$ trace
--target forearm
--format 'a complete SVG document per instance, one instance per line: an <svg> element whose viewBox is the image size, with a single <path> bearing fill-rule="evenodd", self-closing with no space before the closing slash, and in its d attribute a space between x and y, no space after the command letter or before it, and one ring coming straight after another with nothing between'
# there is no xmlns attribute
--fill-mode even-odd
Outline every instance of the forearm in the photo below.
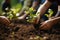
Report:
<svg viewBox="0 0 60 40"><path fill-rule="evenodd" d="M44 1L46 2L40 6L37 12L37 14L38 12L40 17L41 17L51 5L52 3L48 1Z"/></svg>
<svg viewBox="0 0 60 40"><path fill-rule="evenodd" d="M40 1L41 0L34 0L32 6L33 9L37 9L35 8L39 5Z"/></svg>
<svg viewBox="0 0 60 40"><path fill-rule="evenodd" d="M52 25L56 24L60 22L60 17L56 17L56 18L48 20L48 21L52 22Z"/></svg>
<svg viewBox="0 0 60 40"><path fill-rule="evenodd" d="M34 0L25 0L24 5L24 7L30 7L33 1Z"/></svg>
<svg viewBox="0 0 60 40"><path fill-rule="evenodd" d="M24 4L20 12L20 15L27 9L30 7L32 0L25 0L24 3Z"/></svg>
<svg viewBox="0 0 60 40"><path fill-rule="evenodd" d="M19 13L21 14L19 16L23 15L26 8L27 7L23 7Z"/></svg>

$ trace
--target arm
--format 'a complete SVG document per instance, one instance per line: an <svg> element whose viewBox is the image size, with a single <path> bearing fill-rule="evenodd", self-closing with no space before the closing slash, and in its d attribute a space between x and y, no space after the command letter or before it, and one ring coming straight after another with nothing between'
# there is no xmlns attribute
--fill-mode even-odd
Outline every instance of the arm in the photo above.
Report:
<svg viewBox="0 0 60 40"><path fill-rule="evenodd" d="M25 9L30 7L32 0L25 0L24 3L24 4L21 11L19 12L21 16L24 12L25 10Z"/></svg>
<svg viewBox="0 0 60 40"><path fill-rule="evenodd" d="M33 9L37 9L35 8L39 5L40 1L41 0L34 0L32 6Z"/></svg>
<svg viewBox="0 0 60 40"><path fill-rule="evenodd" d="M39 20L46 11L52 4L52 3L47 0L39 7L39 8L37 12L38 13L40 14L38 15L37 16L37 22L38 24Z"/></svg>
<svg viewBox="0 0 60 40"><path fill-rule="evenodd" d="M56 23L60 22L60 17L56 17L56 18L48 20L47 22L50 21L48 22L52 22L52 26L54 24L58 24Z"/></svg>
<svg viewBox="0 0 60 40"><path fill-rule="evenodd" d="M23 12L24 13L25 10L27 6L28 8L29 9L29 6L31 4L32 0L28 1L26 0L24 3L24 5L21 11L20 12L20 16ZM34 8L32 9L36 10L36 8L38 5L40 0L34 0L31 8ZM23 19L29 14L25 14L20 17L18 17ZM29 5L27 4L28 2L29 4ZM29 3L29 2L30 2L31 3ZM28 11L29 11L29 10L28 10Z"/></svg>
<svg viewBox="0 0 60 40"><path fill-rule="evenodd" d="M42 23L42 25L40 27L41 30L48 30L52 28L53 26L54 25L60 22L60 17L56 17L56 18L48 20Z"/></svg>
<svg viewBox="0 0 60 40"><path fill-rule="evenodd" d="M32 6L33 9L36 10L36 7L39 5L39 1L41 0L34 0ZM29 14L24 14L24 18L25 17Z"/></svg>
<svg viewBox="0 0 60 40"><path fill-rule="evenodd" d="M41 17L51 5L52 3L46 0L45 3L40 6L37 12L38 14L39 12Z"/></svg>

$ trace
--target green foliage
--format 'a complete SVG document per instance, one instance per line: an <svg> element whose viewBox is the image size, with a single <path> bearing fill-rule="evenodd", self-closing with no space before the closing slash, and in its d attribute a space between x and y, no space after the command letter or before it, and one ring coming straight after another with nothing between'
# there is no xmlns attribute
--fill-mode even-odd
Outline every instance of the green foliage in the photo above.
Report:
<svg viewBox="0 0 60 40"><path fill-rule="evenodd" d="M7 14L7 17L11 20L18 17L17 15L20 15L18 13L22 8L22 4L18 3L19 2L15 0L11 0L11 5L12 7L10 11L6 13L2 13L1 8L0 6L0 11L1 13L0 14L5 15L3 14ZM34 22L34 21L37 17L37 16L39 13L36 14L35 11L37 11L32 8L29 8L29 10L26 6L27 11L26 9L25 13L28 14L29 14L27 18L26 16L27 22ZM48 12L50 14L45 14L48 18L52 16L53 12L53 10L49 9ZM1 3L2 0L0 0Z"/></svg>
<svg viewBox="0 0 60 40"><path fill-rule="evenodd" d="M30 14L29 15L27 18L28 19L27 22L33 23L39 14L40 13L35 14L34 12L36 11L32 9L34 8L31 8L27 11L29 12L25 12ZM49 9L48 12L50 14L45 14L45 17L46 15L49 19L53 14L54 13L53 10Z"/></svg>
<svg viewBox="0 0 60 40"><path fill-rule="evenodd" d="M17 4L17 5L12 7L9 12L5 12L7 13L3 12L2 15L5 16L11 20L17 18L19 14L17 13L21 10L22 6L21 4ZM18 14L18 15L17 16L17 14Z"/></svg>
<svg viewBox="0 0 60 40"><path fill-rule="evenodd" d="M18 9L11 9L10 13L9 11L7 16L10 20L18 17L19 16L16 16L18 11L20 10Z"/></svg>
<svg viewBox="0 0 60 40"><path fill-rule="evenodd" d="M37 10L32 9L34 8L29 8L29 10L25 12L28 14L29 13L28 17L26 17L27 21L28 22L33 23L35 20L37 16L35 12Z"/></svg>
<svg viewBox="0 0 60 40"><path fill-rule="evenodd" d="M48 12L50 14L45 14L49 19L53 14L54 13L52 9L49 9Z"/></svg>

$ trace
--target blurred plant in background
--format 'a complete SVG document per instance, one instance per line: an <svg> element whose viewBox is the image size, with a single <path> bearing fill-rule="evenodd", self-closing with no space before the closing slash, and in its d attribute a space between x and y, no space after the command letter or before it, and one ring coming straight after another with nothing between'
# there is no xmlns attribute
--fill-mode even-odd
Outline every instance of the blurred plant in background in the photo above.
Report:
<svg viewBox="0 0 60 40"><path fill-rule="evenodd" d="M21 2L24 2L25 0L22 1L21 0L11 0L11 5L12 6L9 12L6 13L7 16L6 17L9 18L10 20L18 18L19 15L19 13L23 7L23 4ZM27 19L27 22L34 22L37 17L37 16L39 13L37 13L37 15L36 15L36 10L35 10L31 7L31 8L28 8L27 6L25 12L26 14L30 14L26 18ZM45 14L49 19L52 15L54 13L53 10L50 9L48 11L49 14ZM5 16L5 12L2 11L2 10L0 10L0 15L2 15ZM2 2L2 0L0 0L0 3ZM5 9L8 10L8 8ZM26 1L25 4L26 4ZM0 9L1 9L1 6ZM20 1L20 2L19 1ZM1 5L1 4L0 5Z"/></svg>
<svg viewBox="0 0 60 40"><path fill-rule="evenodd" d="M18 13L21 9L22 8L22 4L17 1L19 0L11 0L11 7L10 11L5 13L5 12L2 11L2 4L0 4L1 5L0 10L0 14L1 16L5 16L8 17L10 20L17 17ZM0 0L0 3L3 3L1 2L5 0ZM5 10L8 10L8 8L5 8ZM6 14L7 15L5 15L5 14Z"/></svg>

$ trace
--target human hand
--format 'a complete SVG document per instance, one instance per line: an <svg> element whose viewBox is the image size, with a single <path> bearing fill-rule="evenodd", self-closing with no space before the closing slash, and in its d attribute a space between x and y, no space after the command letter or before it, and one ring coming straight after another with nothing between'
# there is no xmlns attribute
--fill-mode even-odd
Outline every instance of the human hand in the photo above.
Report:
<svg viewBox="0 0 60 40"><path fill-rule="evenodd" d="M10 22L8 18L4 16L0 16L0 23L4 25L9 26Z"/></svg>
<svg viewBox="0 0 60 40"><path fill-rule="evenodd" d="M52 29L50 28L54 25L53 24L51 20L48 20L46 21L40 24L42 24L40 27L41 30L47 30Z"/></svg>

